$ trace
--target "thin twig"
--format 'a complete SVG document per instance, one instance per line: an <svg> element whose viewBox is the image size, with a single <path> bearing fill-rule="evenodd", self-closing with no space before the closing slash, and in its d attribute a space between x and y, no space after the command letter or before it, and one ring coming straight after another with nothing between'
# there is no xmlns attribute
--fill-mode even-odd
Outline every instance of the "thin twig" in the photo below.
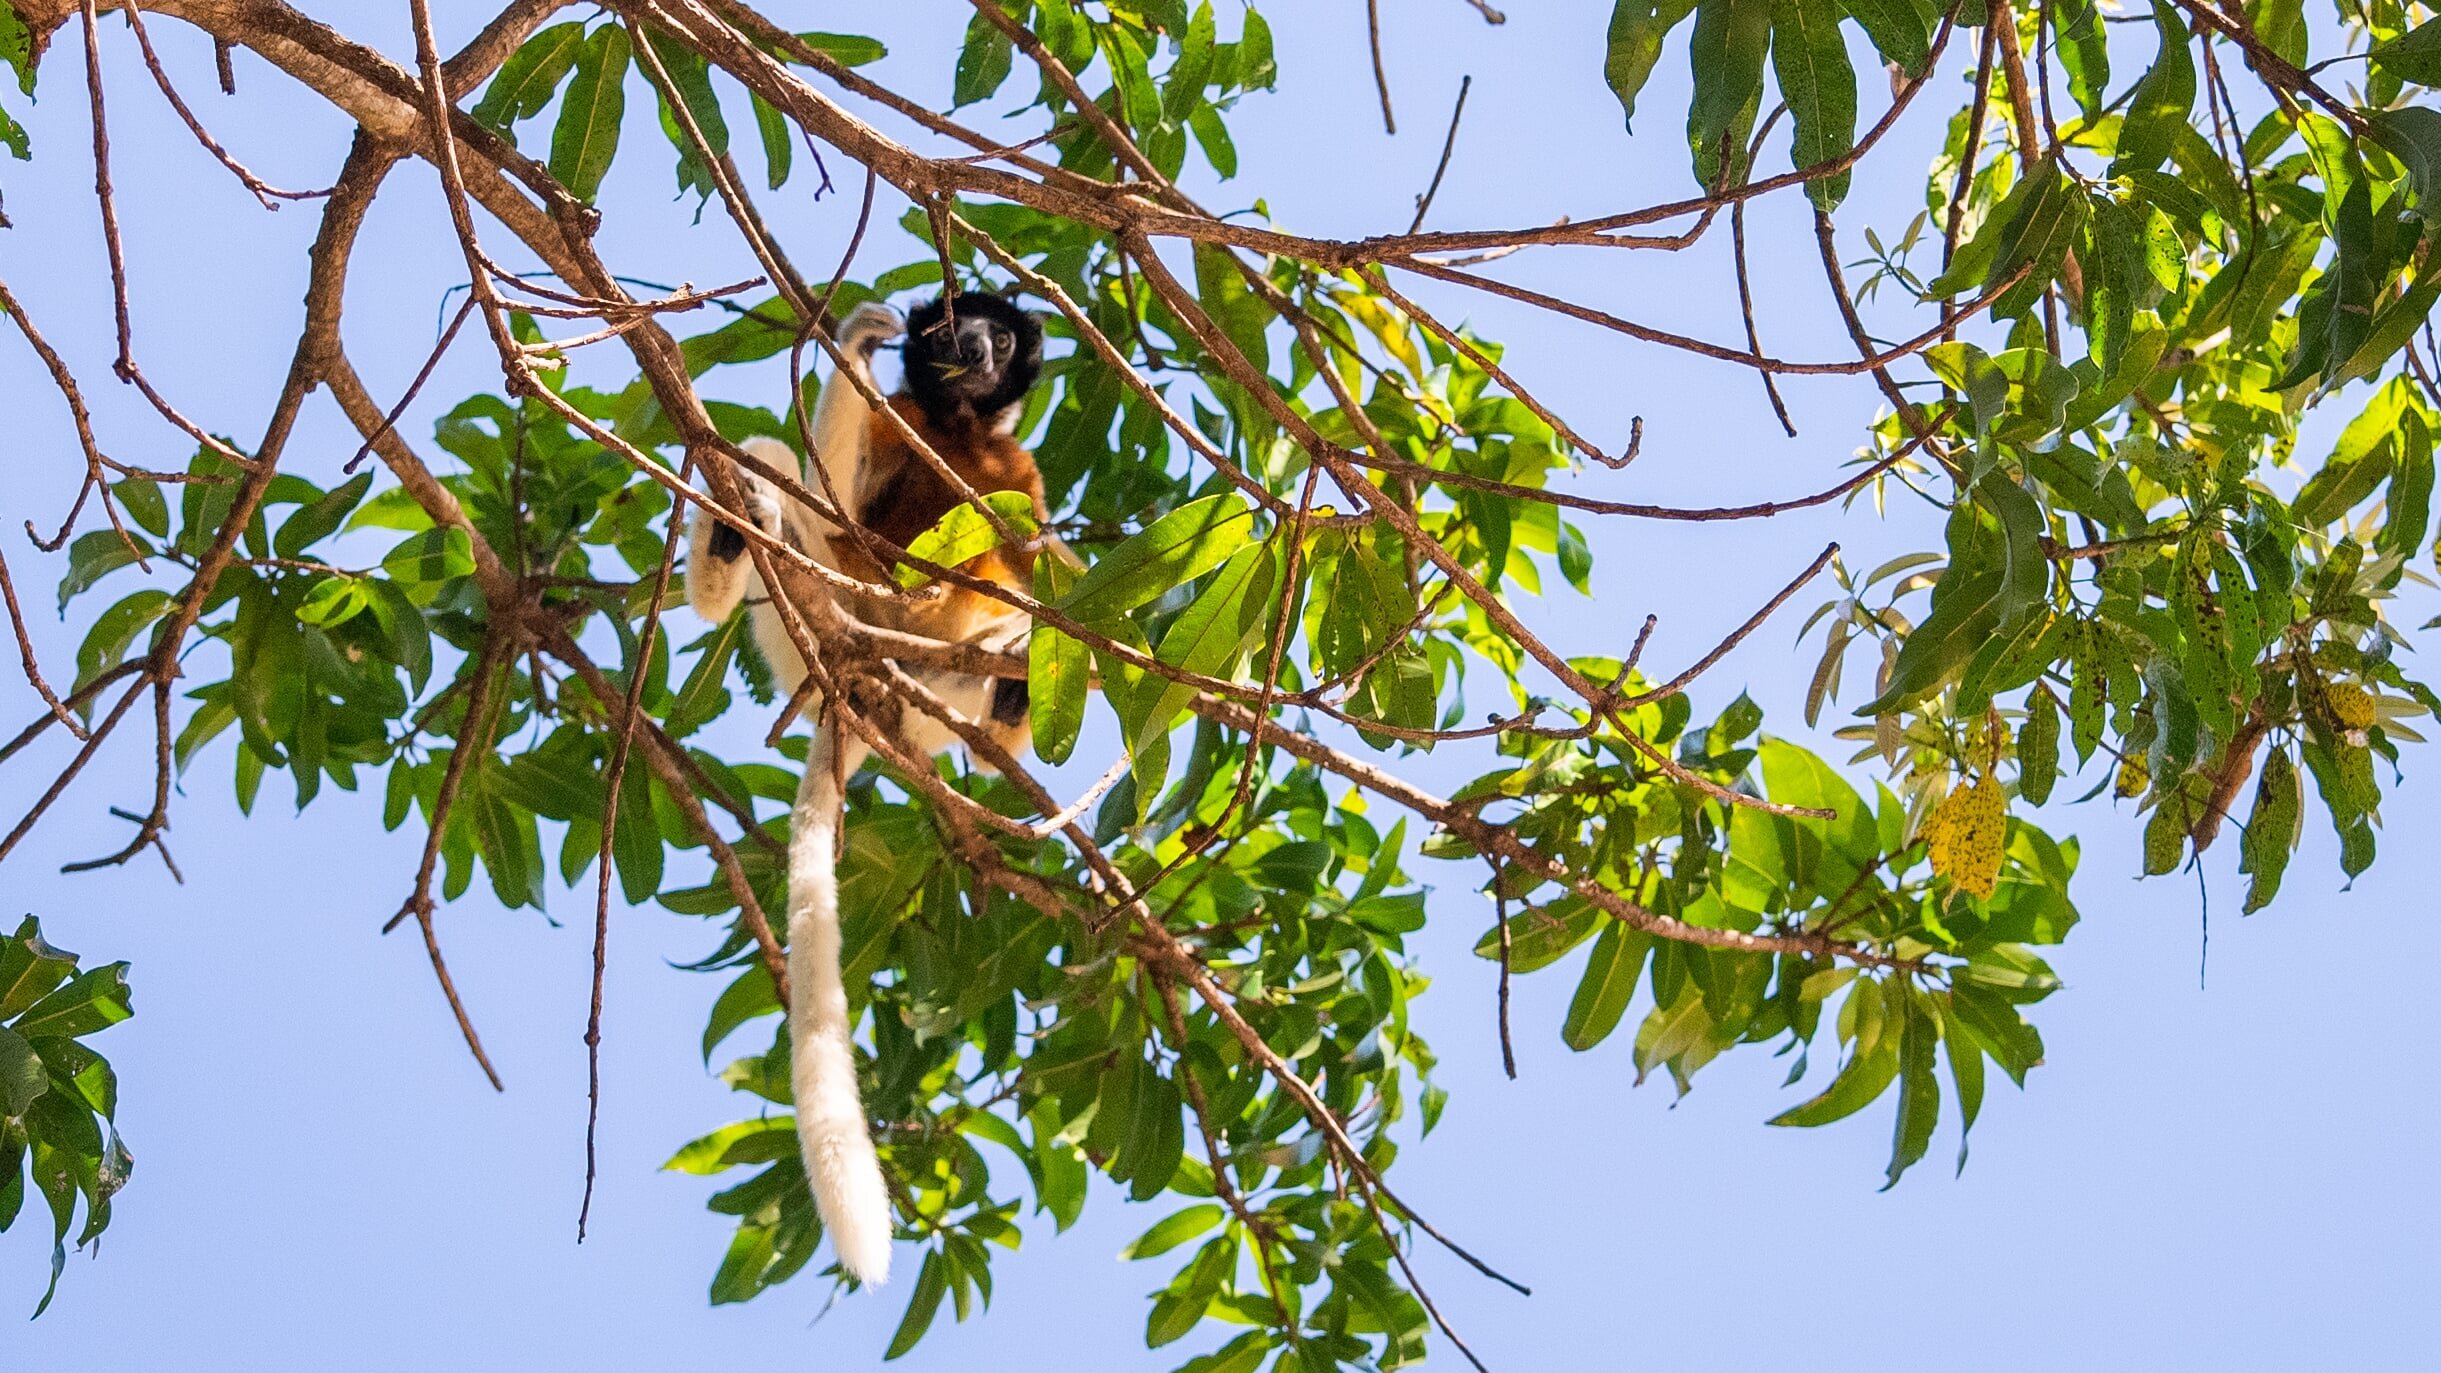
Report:
<svg viewBox="0 0 2441 1373"><path fill-rule="evenodd" d="M505 633L496 625L486 636L470 670L472 682L463 719L427 820L427 841L410 894L397 913L381 928L385 934L411 915L417 922L438 980L469 1049L496 1091L504 1090L502 1080L485 1051L446 966L435 934L432 886L452 809L470 759L490 751L489 706L494 674L505 649Z"/></svg>
<svg viewBox="0 0 2441 1373"><path fill-rule="evenodd" d="M577 1229L577 1242L585 1239L597 1169L597 1131L600 1094L600 1047L615 836L625 774L640 715L643 685L647 680L677 551L685 523L675 506L668 524L652 597L630 666L628 685L612 755L604 776L602 836L597 855L597 892L588 1020L584 1039L587 1049L588 1095L585 1140L585 1177ZM680 476L692 475L691 458Z"/></svg>
<svg viewBox="0 0 2441 1373"><path fill-rule="evenodd" d="M1737 290L1749 349L1756 356L1763 354L1755 317L1745 241L1744 202L1739 202L1731 211L1732 240ZM1776 418L1788 437L1795 438L1798 434L1773 376L1767 371L1758 374Z"/></svg>
<svg viewBox="0 0 2441 1373"><path fill-rule="evenodd" d="M41 673L35 651L28 634L14 586L9 574L4 555L0 555L0 591L20 653L24 676L37 692L56 720L81 741L88 737L85 730L54 693Z"/></svg>
<svg viewBox="0 0 2441 1373"><path fill-rule="evenodd" d="M1470 73L1462 77L1440 155L1428 187L1416 200L1416 210L1407 232L1413 234L1420 231L1450 163L1459 126L1472 80Z"/></svg>
<svg viewBox="0 0 2441 1373"><path fill-rule="evenodd" d="M139 0L125 0L122 7L139 46L144 62L164 96L201 145L234 174L267 210L276 210L280 200L302 200L326 197L331 194L331 188L309 191L282 190L266 183L232 156L209 132L178 93L153 48L143 24ZM225 84L233 84L233 78L224 77Z"/></svg>
<svg viewBox="0 0 2441 1373"><path fill-rule="evenodd" d="M1504 1071L1508 1079L1515 1080L1518 1076L1511 1030L1512 933L1510 928L1506 899L1500 888L1501 872L1494 866L1492 893L1494 900L1498 935L1499 975L1497 997L1497 1024Z"/></svg>
<svg viewBox="0 0 2441 1373"><path fill-rule="evenodd" d="M353 473L366 457L371 454L380 440L393 432L397 422L434 372L467 318L479 305L478 299L471 291L467 300L452 317L408 386L397 401L383 416L380 427L364 436L359 448L342 467L343 472Z"/></svg>
<svg viewBox="0 0 2441 1373"><path fill-rule="evenodd" d="M1799 590L1821 572L1839 552L1840 545L1834 542L1827 545L1810 564L1735 630L1695 663L1667 682L1649 691L1620 700L1621 709L1630 709L1677 694L1716 664L1765 622Z"/></svg>
<svg viewBox="0 0 2441 1373"><path fill-rule="evenodd" d="M1372 69L1375 80L1386 133L1395 136L1397 131L1381 44L1379 0L1366 0L1368 32Z"/></svg>

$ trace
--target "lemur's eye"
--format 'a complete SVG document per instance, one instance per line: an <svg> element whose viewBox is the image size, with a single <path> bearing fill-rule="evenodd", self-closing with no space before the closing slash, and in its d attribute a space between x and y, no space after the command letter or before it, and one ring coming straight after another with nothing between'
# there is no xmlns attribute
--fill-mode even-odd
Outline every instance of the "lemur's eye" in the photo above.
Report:
<svg viewBox="0 0 2441 1373"><path fill-rule="evenodd" d="M1004 325L995 324L992 328L991 335L996 353L1005 355L1013 350L1015 338L1013 331Z"/></svg>

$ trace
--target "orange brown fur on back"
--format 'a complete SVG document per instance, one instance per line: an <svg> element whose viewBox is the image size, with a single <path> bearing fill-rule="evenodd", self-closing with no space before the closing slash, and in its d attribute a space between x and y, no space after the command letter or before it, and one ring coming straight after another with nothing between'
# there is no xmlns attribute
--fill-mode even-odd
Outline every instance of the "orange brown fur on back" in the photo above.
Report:
<svg viewBox="0 0 2441 1373"><path fill-rule="evenodd" d="M876 412L867 419L866 456L858 521L888 543L905 548L965 499L907 440L890 414ZM935 424L911 395L890 397L887 405L978 495L1014 490L1028 496L1038 521L1047 521L1042 478L1030 453L1013 438L962 412L953 413L948 424ZM939 638L958 639L978 620L1007 612L1005 604L970 590L953 587L942 601L876 617L877 603L866 607L866 618L904 619L903 628L932 630ZM1028 549L996 548L966 562L962 571L1019 591L1030 590L1035 551ZM853 537L833 540L840 570L866 581L887 584L891 577Z"/></svg>

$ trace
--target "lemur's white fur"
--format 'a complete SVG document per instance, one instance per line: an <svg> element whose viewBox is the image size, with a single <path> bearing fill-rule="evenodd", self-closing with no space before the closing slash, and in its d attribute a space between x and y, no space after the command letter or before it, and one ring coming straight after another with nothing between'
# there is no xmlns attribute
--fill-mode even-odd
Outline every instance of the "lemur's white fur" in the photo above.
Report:
<svg viewBox="0 0 2441 1373"><path fill-rule="evenodd" d="M878 1285L887 1278L892 1237L891 1207L858 1089L850 1010L842 975L836 860L843 796L840 782L860 765L868 748L825 721L816 729L793 810L789 859L788 956L792 1084L803 1165L824 1226L843 1267L861 1282ZM751 630L781 692L793 696L808 672L778 607L743 552L723 559L713 551L722 522L699 507L690 531L689 602L707 621L722 622L748 597ZM831 492L851 513L859 507L865 425L872 408L852 383L835 375L823 389L811 427ZM828 537L820 519L757 474L737 470L747 513L761 530L826 563L831 561ZM886 306L866 305L853 314L837 336L843 354L870 384L869 357L880 344L904 331L902 319ZM784 472L794 467L809 490L824 491L824 475L777 440L757 436L740 445L752 456Z"/></svg>
<svg viewBox="0 0 2441 1373"><path fill-rule="evenodd" d="M891 1207L858 1089L849 1007L842 976L842 941L837 899L836 849L843 801L840 780L857 766L866 750L860 740L842 740L836 723L817 728L792 816L788 935L792 1085L803 1165L820 1214L843 1267L862 1282L879 1285L887 1279L892 1243Z"/></svg>
<svg viewBox="0 0 2441 1373"><path fill-rule="evenodd" d="M824 715L816 702L807 713L818 722L794 806L789 855L788 960L793 1094L803 1163L822 1220L844 1269L864 1284L886 1280L893 1229L891 1206L858 1089L849 1004L842 976L836 863L845 778L854 773L871 750ZM793 696L808 673L780 611L742 550L724 558L713 551L722 523L699 507L690 530L689 603L709 621L722 622L748 597L751 630L782 694ZM873 408L854 384L836 374L822 389L812 423L814 445L832 494L852 517L863 508L867 426ZM737 470L747 513L761 530L832 566L831 539L854 537L829 531L819 516L750 471ZM837 334L841 354L869 385L872 351L904 331L902 317L885 305L870 302L854 311ZM957 674L926 674L926 684L952 709L970 721L987 718L994 681ZM797 465L806 488L824 494L824 474L776 440L757 437L740 444L752 457L783 471ZM910 710L899 723L904 743L931 754L955 745L957 735L935 719ZM1029 621L1016 613L975 628L972 638L988 647L1006 648L1025 634Z"/></svg>

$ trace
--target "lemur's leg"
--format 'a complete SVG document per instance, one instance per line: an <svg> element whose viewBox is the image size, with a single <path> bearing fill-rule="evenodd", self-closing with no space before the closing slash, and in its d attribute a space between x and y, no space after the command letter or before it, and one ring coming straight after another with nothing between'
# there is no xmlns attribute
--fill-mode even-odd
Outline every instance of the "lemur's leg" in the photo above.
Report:
<svg viewBox="0 0 2441 1373"><path fill-rule="evenodd" d="M1022 759L1031 746L1030 698L1027 678L992 678L987 684L987 707L980 721L993 738L1014 757ZM1009 651L1027 644L1033 623L1025 615L1012 615L1006 623L979 637L978 645L996 651Z"/></svg>
<svg viewBox="0 0 2441 1373"><path fill-rule="evenodd" d="M694 512L690 533L687 587L690 604L707 622L724 622L748 594L761 595L761 584L749 557L746 536L699 505ZM767 536L780 537L783 531L777 490L754 473L741 470L738 474L746 513Z"/></svg>
<svg viewBox="0 0 2441 1373"><path fill-rule="evenodd" d="M780 693L792 695L806 675L806 667L750 558L746 535L699 506L691 524L688 590L690 605L705 619L716 624L726 621L742 601L748 601L749 625ZM764 534L786 540L779 490L757 474L741 469L738 473L745 511ZM794 460L784 447L772 442L784 464ZM760 451L755 455L770 461L774 455Z"/></svg>
<svg viewBox="0 0 2441 1373"><path fill-rule="evenodd" d="M1030 705L1026 681L931 669L917 672L918 678L961 718L979 725L1010 754L1021 757L1030 747ZM1024 647L1032 626L1029 617L969 592L953 596L949 614L910 626L913 632L951 642L971 643L998 653ZM912 710L905 717L904 731L910 743L937 752L960 743L955 731ZM976 754L973 760L981 770L995 771L987 760Z"/></svg>

